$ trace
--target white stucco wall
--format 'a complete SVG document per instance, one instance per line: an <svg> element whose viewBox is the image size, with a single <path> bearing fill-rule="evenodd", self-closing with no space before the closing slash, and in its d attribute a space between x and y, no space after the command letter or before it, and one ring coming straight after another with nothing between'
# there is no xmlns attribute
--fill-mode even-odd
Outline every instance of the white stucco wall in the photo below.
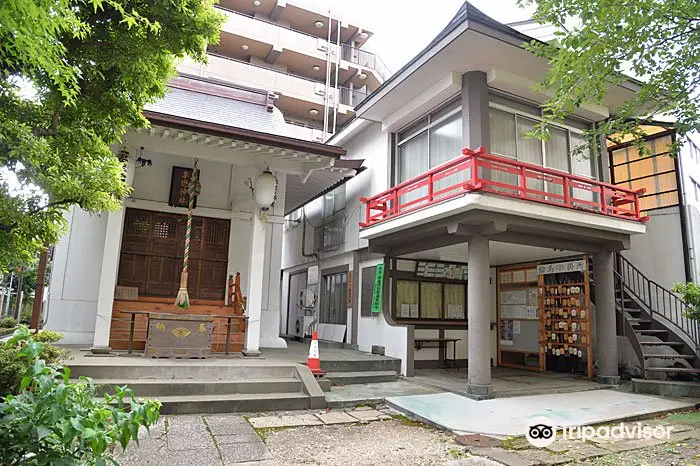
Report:
<svg viewBox="0 0 700 466"><path fill-rule="evenodd" d="M648 214L650 218L646 225L646 234L631 236L631 250L623 251L622 255L650 279L655 281L669 290L674 284L685 281L684 264L681 231L681 225L679 206L652 210Z"/></svg>
<svg viewBox="0 0 700 466"><path fill-rule="evenodd" d="M48 302L48 315L45 328L64 333L63 344L92 344L93 340L98 293L107 219L106 215L89 214L74 206L65 216L69 223L68 231L55 246L50 282Z"/></svg>

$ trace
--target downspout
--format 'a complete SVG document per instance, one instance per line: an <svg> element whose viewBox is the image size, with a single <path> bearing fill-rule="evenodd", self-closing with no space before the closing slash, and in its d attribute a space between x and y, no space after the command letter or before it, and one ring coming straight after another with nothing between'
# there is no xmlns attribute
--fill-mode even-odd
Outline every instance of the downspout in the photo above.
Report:
<svg viewBox="0 0 700 466"><path fill-rule="evenodd" d="M680 161L680 155L674 158L674 163L679 201L679 213L684 263L685 275L686 282L693 282L693 275L691 265L691 254L694 253L689 245L689 237L688 232L689 228L686 210L686 203L685 184ZM672 143L676 143L676 134L675 132L671 134Z"/></svg>
<svg viewBox="0 0 700 466"><path fill-rule="evenodd" d="M337 27L336 56L335 79L335 93L334 110L333 117L332 134L335 134L336 130L337 120L337 115L339 110L339 106L341 94L338 80L339 78L339 67L341 56L340 40L341 36L341 25L340 16L337 17L336 23Z"/></svg>
<svg viewBox="0 0 700 466"><path fill-rule="evenodd" d="M305 211L305 207L302 207L302 256L305 258L313 258L315 259L318 272L317 293L317 297L314 312L314 317L313 326L315 330L318 321L322 304L323 295L322 284L322 268L320 254L313 252L309 254L306 253L306 227L307 223Z"/></svg>

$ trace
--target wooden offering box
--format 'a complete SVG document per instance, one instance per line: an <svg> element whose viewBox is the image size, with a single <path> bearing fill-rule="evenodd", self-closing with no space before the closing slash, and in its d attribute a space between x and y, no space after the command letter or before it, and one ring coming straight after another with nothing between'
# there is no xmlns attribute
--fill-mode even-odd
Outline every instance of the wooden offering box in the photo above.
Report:
<svg viewBox="0 0 700 466"><path fill-rule="evenodd" d="M188 358L208 358L212 356L212 342L214 323L214 317L205 315L178 314L166 313L149 313L148 318L148 334L145 351L145 357Z"/></svg>

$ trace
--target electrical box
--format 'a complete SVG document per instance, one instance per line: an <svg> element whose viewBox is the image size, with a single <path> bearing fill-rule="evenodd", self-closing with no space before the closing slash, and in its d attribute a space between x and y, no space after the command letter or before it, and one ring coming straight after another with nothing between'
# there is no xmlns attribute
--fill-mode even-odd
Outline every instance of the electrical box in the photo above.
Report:
<svg viewBox="0 0 700 466"><path fill-rule="evenodd" d="M299 292L298 306L303 309L310 309L315 307L316 301L316 295L314 289L304 289Z"/></svg>

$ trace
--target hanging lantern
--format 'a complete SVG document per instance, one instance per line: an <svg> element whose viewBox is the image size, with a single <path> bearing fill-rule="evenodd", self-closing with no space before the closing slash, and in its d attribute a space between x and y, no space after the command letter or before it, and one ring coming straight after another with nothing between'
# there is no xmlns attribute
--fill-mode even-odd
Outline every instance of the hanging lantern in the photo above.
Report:
<svg viewBox="0 0 700 466"><path fill-rule="evenodd" d="M278 181L274 174L267 167L260 176L256 179L253 191L255 200L257 204L263 212L269 210L274 204L276 200Z"/></svg>

